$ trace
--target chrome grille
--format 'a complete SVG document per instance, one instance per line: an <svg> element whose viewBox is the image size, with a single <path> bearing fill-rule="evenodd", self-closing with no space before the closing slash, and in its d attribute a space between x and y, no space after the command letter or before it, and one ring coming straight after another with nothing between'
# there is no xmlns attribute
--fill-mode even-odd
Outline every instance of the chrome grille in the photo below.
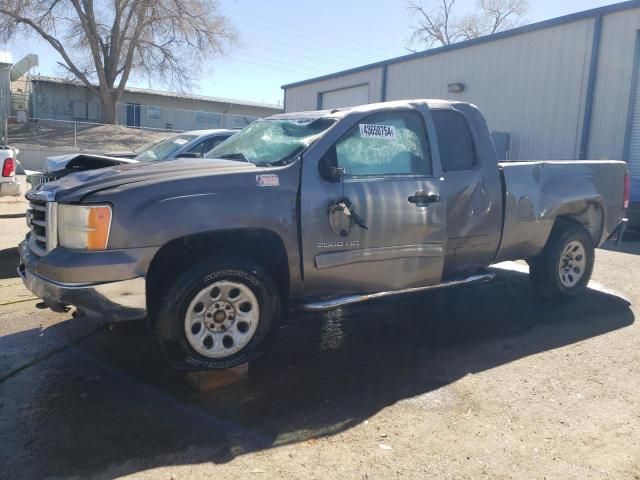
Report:
<svg viewBox="0 0 640 480"><path fill-rule="evenodd" d="M30 229L29 246L30 250L35 254L39 256L45 255L47 250L47 202L44 201L30 200L29 207L27 211L27 224Z"/></svg>
<svg viewBox="0 0 640 480"><path fill-rule="evenodd" d="M27 181L34 189L43 184L51 182L59 179L65 176L67 172L62 172L64 173L59 173L55 174L51 173L32 173L27 176Z"/></svg>

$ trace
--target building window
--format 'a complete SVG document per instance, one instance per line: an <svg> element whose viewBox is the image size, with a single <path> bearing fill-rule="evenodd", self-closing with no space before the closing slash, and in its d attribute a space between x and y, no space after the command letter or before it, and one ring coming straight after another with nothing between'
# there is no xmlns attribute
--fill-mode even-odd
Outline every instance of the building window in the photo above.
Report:
<svg viewBox="0 0 640 480"><path fill-rule="evenodd" d="M88 103L88 116L89 120L98 120L100 117L100 104L96 102L93 101Z"/></svg>
<svg viewBox="0 0 640 480"><path fill-rule="evenodd" d="M147 119L150 120L161 120L162 116L162 111L161 107L155 106L148 106L147 109Z"/></svg>
<svg viewBox="0 0 640 480"><path fill-rule="evenodd" d="M87 102L78 100L74 100L70 103L72 104L73 118L80 120L87 119Z"/></svg>
<svg viewBox="0 0 640 480"><path fill-rule="evenodd" d="M197 111L195 114L195 122L200 125L208 126L213 127L217 127L221 126L222 122L222 116L220 113L212 112L204 112Z"/></svg>

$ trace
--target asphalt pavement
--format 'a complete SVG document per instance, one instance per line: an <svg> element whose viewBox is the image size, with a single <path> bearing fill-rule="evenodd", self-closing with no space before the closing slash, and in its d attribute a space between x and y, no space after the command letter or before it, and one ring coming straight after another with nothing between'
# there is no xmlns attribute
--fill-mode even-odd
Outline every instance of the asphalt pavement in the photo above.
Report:
<svg viewBox="0 0 640 480"><path fill-rule="evenodd" d="M355 306L320 315L296 313L282 329L271 355L250 366L249 380L208 393L193 392L180 374L169 370L155 347L144 321L112 327L84 318L48 311L24 289L14 271L17 261L16 244L25 233L24 202L0 199L0 478L8 478L266 478L613 478L640 478L640 328L637 324L640 270L640 235L631 234L622 246L598 250L594 279L586 296L560 305L541 302L531 291L524 263L500 264L494 283Z"/></svg>

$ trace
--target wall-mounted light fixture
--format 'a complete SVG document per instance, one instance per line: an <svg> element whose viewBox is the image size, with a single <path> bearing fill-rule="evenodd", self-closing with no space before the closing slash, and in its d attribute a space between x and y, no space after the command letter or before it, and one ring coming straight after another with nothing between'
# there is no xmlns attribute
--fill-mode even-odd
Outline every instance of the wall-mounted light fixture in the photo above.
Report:
<svg viewBox="0 0 640 480"><path fill-rule="evenodd" d="M448 86L448 91L451 93L460 93L464 91L465 89L465 84L461 82L457 82L453 83L449 83Z"/></svg>

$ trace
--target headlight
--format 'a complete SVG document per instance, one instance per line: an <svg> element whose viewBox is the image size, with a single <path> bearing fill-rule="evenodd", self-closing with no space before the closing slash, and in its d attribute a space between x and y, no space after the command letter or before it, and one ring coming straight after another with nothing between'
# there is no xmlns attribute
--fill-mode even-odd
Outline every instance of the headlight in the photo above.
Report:
<svg viewBox="0 0 640 480"><path fill-rule="evenodd" d="M88 250L105 250L108 242L112 214L111 207L107 205L74 205L58 204L58 235L59 245L66 248Z"/></svg>

